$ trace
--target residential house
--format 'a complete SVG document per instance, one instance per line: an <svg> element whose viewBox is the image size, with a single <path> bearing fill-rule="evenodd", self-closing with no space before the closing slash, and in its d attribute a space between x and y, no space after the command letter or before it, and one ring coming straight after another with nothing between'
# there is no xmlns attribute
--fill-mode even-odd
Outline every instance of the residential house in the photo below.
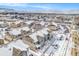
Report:
<svg viewBox="0 0 79 59"><path fill-rule="evenodd" d="M0 39L0 45L4 44L4 40L2 39Z"/></svg>

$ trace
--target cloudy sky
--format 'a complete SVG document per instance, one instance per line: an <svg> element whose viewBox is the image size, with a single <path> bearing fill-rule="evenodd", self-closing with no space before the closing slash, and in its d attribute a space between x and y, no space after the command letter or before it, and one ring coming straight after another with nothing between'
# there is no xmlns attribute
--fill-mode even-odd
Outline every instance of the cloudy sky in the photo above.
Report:
<svg viewBox="0 0 79 59"><path fill-rule="evenodd" d="M71 3L66 3L60 4L62 3L56 3L44 4L36 3L38 4L30 3L32 4L28 3L0 3L0 8L7 8L19 10L65 10L74 9L78 9L79 11L79 4L78 3L74 3L70 4Z"/></svg>

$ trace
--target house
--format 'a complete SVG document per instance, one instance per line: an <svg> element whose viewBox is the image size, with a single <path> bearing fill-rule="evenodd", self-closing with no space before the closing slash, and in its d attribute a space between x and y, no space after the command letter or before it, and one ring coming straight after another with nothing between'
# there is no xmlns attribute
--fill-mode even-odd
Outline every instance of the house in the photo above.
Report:
<svg viewBox="0 0 79 59"><path fill-rule="evenodd" d="M79 45L79 33L76 31L72 31L71 37L72 35L72 40L74 43L75 44Z"/></svg>
<svg viewBox="0 0 79 59"><path fill-rule="evenodd" d="M18 56L27 55L27 49L30 47L21 40L17 40L15 41L10 43L9 46L11 49L12 47L12 55L14 56ZM25 52L23 55L24 50Z"/></svg>
<svg viewBox="0 0 79 59"><path fill-rule="evenodd" d="M26 36L32 33L31 29L28 27L24 27L20 29L22 30L20 31L22 36Z"/></svg>
<svg viewBox="0 0 79 59"><path fill-rule="evenodd" d="M44 35L41 32L39 33L39 32L36 32L29 35L25 35L22 37L22 40L25 44L28 44L31 50L32 49L33 51L36 51L37 50L37 48L39 48L42 47L44 43ZM40 34L41 33L41 34ZM41 34L42 34L42 35Z"/></svg>
<svg viewBox="0 0 79 59"><path fill-rule="evenodd" d="M13 47L13 51L12 55L15 56L27 56L27 51L21 51L20 49Z"/></svg>
<svg viewBox="0 0 79 59"><path fill-rule="evenodd" d="M12 35L15 35L16 36L20 34L21 34L21 29L12 29L8 32Z"/></svg>
<svg viewBox="0 0 79 59"><path fill-rule="evenodd" d="M27 23L23 22L21 22L17 24L17 27L22 27L27 26Z"/></svg>
<svg viewBox="0 0 79 59"><path fill-rule="evenodd" d="M48 28L50 31L54 31L58 30L57 26L56 26L52 24L50 24L49 26L48 24Z"/></svg>
<svg viewBox="0 0 79 59"><path fill-rule="evenodd" d="M15 22L11 22L9 26L11 28L17 28L17 24Z"/></svg>
<svg viewBox="0 0 79 59"><path fill-rule="evenodd" d="M22 41L26 44L29 45L30 49L33 49L31 50L36 51L36 48L32 38L29 36L26 36L22 37Z"/></svg>
<svg viewBox="0 0 79 59"><path fill-rule="evenodd" d="M40 24L33 24L32 27L35 31L42 29L44 27Z"/></svg>
<svg viewBox="0 0 79 59"><path fill-rule="evenodd" d="M33 20L31 21L24 22L29 26L30 28L34 22Z"/></svg>
<svg viewBox="0 0 79 59"><path fill-rule="evenodd" d="M79 25L79 16L76 16L74 22L76 25Z"/></svg>
<svg viewBox="0 0 79 59"><path fill-rule="evenodd" d="M43 47L44 44L46 40L49 40L45 37L48 37L44 35L48 35L47 28L46 28L44 29L43 29L31 34L32 35L29 35L32 39L37 49Z"/></svg>
<svg viewBox="0 0 79 59"><path fill-rule="evenodd" d="M18 55L23 56L28 56L28 55L27 51L20 51L22 52Z"/></svg>
<svg viewBox="0 0 79 59"><path fill-rule="evenodd" d="M17 41L13 41L7 44L8 45L3 45L0 49L0 55L9 56L13 56L11 55L16 56L27 56L27 55L29 52L28 48L30 47L28 45L23 43L22 40L15 40ZM28 51L27 52L27 50L28 50Z"/></svg>
<svg viewBox="0 0 79 59"><path fill-rule="evenodd" d="M0 45L4 44L4 40L2 39L0 39Z"/></svg>
<svg viewBox="0 0 79 59"><path fill-rule="evenodd" d="M9 42L13 41L14 37L8 32L6 32L5 35L5 39L4 39L6 43L6 40L8 44Z"/></svg>
<svg viewBox="0 0 79 59"><path fill-rule="evenodd" d="M20 56L21 50L13 47L13 54L11 55L16 56Z"/></svg>
<svg viewBox="0 0 79 59"><path fill-rule="evenodd" d="M8 26L9 25L5 22L0 22L0 28L4 28Z"/></svg>
<svg viewBox="0 0 79 59"><path fill-rule="evenodd" d="M44 37L37 35L38 42L37 40L36 45L36 47L39 49L44 46L45 41L44 38Z"/></svg>
<svg viewBox="0 0 79 59"><path fill-rule="evenodd" d="M64 16L56 16L54 21L57 23L61 23L64 22Z"/></svg>
<svg viewBox="0 0 79 59"><path fill-rule="evenodd" d="M71 51L71 55L73 56L77 56L78 51L77 48L72 48Z"/></svg>

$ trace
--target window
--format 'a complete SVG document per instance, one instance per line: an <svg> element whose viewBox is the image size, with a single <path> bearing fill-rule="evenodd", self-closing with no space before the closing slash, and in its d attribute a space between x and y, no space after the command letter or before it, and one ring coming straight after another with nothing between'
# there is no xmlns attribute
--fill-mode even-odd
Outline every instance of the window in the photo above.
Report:
<svg viewBox="0 0 79 59"><path fill-rule="evenodd" d="M48 34L48 39L47 37L48 41L50 38L50 34Z"/></svg>
<svg viewBox="0 0 79 59"><path fill-rule="evenodd" d="M39 40L38 42L37 40L37 44L40 44Z"/></svg>

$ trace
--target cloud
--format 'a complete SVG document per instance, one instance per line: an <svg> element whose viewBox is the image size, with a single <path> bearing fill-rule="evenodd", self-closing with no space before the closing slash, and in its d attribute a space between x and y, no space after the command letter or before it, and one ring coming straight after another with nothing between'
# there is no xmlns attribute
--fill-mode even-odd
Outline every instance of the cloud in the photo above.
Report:
<svg viewBox="0 0 79 59"><path fill-rule="evenodd" d="M32 5L30 6L36 8L47 9L52 9L52 8L48 6L38 5Z"/></svg>
<svg viewBox="0 0 79 59"><path fill-rule="evenodd" d="M7 6L25 6L25 4L21 3L23 4L19 3L1 3L0 5Z"/></svg>
<svg viewBox="0 0 79 59"><path fill-rule="evenodd" d="M27 8L31 8L40 9L44 9L49 10L47 9L52 9L52 7L45 4L26 4L25 7Z"/></svg>
<svg viewBox="0 0 79 59"><path fill-rule="evenodd" d="M10 9L12 7L16 8L15 9L19 7L21 9L22 8L29 9L27 8L34 9L40 9L47 10L52 9L52 7L45 4L37 4L25 3L1 3L0 5L4 6L7 7L5 6L10 6Z"/></svg>

